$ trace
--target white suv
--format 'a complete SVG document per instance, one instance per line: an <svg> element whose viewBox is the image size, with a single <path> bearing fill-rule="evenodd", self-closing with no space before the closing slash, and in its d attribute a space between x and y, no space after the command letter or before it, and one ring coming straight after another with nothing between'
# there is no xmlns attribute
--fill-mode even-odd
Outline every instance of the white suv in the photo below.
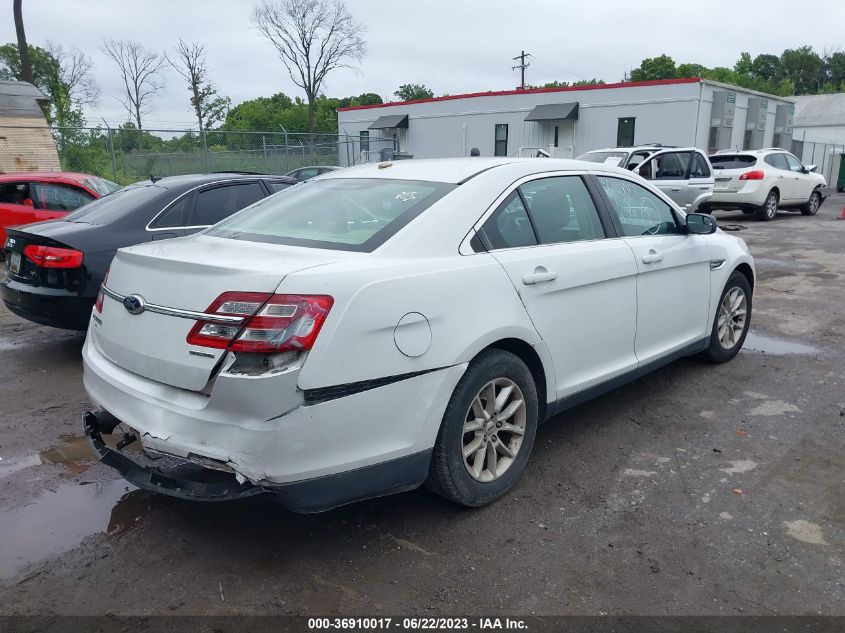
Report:
<svg viewBox="0 0 845 633"><path fill-rule="evenodd" d="M803 215L815 215L824 200L823 189L826 185L825 177L815 172L816 165L805 166L794 156L778 147L759 150L735 151L724 151L711 156L710 160L715 172L715 183L714 192L707 205L706 210L723 209L738 209L748 214L755 214L763 221L773 220L779 207L800 210Z"/></svg>
<svg viewBox="0 0 845 633"><path fill-rule="evenodd" d="M631 147L611 148L591 151L577 157L577 160L606 164L625 168L638 174L649 181L673 200L687 213L693 213L706 204L712 193L714 185L713 174L709 160L704 152L694 147L681 148L656 144Z"/></svg>

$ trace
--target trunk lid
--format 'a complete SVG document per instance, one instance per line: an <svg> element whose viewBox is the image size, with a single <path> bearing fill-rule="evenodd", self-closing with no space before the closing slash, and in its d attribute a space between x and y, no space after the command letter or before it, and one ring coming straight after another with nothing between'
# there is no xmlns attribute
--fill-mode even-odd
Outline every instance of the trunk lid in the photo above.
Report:
<svg viewBox="0 0 845 633"><path fill-rule="evenodd" d="M709 157L714 171L714 193L731 193L739 191L743 188L745 181L738 180L741 175L755 168L758 162L756 157L748 155L737 155L723 154Z"/></svg>
<svg viewBox="0 0 845 633"><path fill-rule="evenodd" d="M328 263L343 257L344 253L331 251L249 242L201 235L187 238L150 243L119 250L113 261L106 286L113 292L123 296L132 294L141 296L147 305L204 313L211 303L225 291L273 293L287 274ZM196 319L163 314L146 310L136 315L131 314L118 300L105 296L102 313L92 320L91 336L98 349L114 363L141 376L184 389L203 390L225 350L189 345L186 338Z"/></svg>

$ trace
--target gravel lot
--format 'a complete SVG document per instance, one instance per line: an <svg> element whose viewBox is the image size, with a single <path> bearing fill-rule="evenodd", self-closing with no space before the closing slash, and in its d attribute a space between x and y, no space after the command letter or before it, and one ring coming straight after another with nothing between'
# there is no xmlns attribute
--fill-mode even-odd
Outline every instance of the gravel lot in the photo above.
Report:
<svg viewBox="0 0 845 633"><path fill-rule="evenodd" d="M109 469L92 461L81 435L81 415L88 405L81 381L80 351L84 335L35 326L0 311L0 614L523 614L845 614L845 307L845 220L838 220L845 196L833 195L814 218L784 212L767 224L737 213L716 213L722 224L739 223L757 261L759 273L749 347L733 361L719 367L688 358L542 426L527 471L511 494L491 507L473 511L457 508L423 490L367 502L319 515L301 516L286 512L265 498L220 505L196 505L131 489Z"/></svg>

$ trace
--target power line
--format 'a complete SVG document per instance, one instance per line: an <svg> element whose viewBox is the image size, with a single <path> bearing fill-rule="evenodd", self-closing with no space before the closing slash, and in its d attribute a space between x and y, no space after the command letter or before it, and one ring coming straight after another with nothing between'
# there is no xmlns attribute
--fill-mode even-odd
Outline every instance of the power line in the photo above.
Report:
<svg viewBox="0 0 845 633"><path fill-rule="evenodd" d="M523 50L520 55L519 55L511 59L515 60L519 60L521 62L519 64L512 66L512 70L520 69L521 77L519 89L524 90L525 88L525 71L530 64L526 60L527 57L531 57L531 53L527 53Z"/></svg>

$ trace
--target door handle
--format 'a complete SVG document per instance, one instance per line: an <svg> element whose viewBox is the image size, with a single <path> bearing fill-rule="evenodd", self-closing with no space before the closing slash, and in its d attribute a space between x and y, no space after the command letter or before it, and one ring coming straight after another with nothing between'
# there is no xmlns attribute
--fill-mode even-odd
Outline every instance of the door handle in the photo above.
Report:
<svg viewBox="0 0 845 633"><path fill-rule="evenodd" d="M642 256L642 262L646 264L657 263L663 261L663 256L654 249L649 249L648 253Z"/></svg>
<svg viewBox="0 0 845 633"><path fill-rule="evenodd" d="M548 271L545 267L539 266L535 268L534 273L523 275L522 280L524 285L533 285L539 283L553 280L557 278L557 273L552 271Z"/></svg>
<svg viewBox="0 0 845 633"><path fill-rule="evenodd" d="M681 190L681 188L670 188L670 191L675 192L680 192Z"/></svg>

